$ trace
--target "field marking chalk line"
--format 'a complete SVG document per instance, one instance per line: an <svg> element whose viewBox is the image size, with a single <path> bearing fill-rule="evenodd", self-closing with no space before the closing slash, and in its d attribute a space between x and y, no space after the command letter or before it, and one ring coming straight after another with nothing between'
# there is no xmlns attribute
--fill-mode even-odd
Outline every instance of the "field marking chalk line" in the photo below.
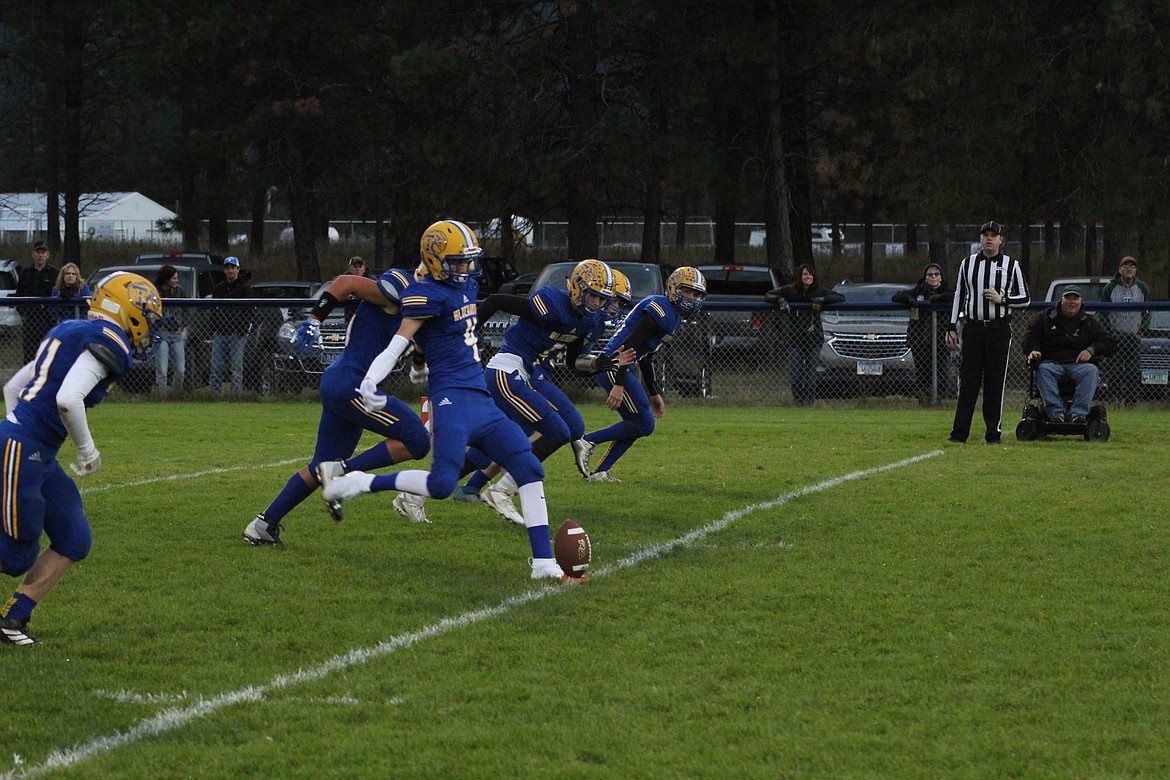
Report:
<svg viewBox="0 0 1170 780"><path fill-rule="evenodd" d="M278 674L265 684L247 687L181 706L168 708L150 717L142 719L126 730L99 737L67 749L55 750L41 764L21 766L19 756L15 756L18 766L0 775L0 780L13 780L40 775L58 769L68 768L124 745L179 729L189 723L239 703L260 701L267 694L295 685L314 681L426 640L506 613L514 609L567 591L561 583L540 586L506 599L494 606L469 611L454 617L445 618L418 630L398 635L369 647L351 650L308 668L285 674ZM772 509L800 497L822 491L855 480L914 464L943 454L942 449L929 452L884 465L839 476L784 494L776 498L727 512L719 519L670 541L651 545L590 574L594 577L602 577L649 560L661 557L679 547L691 544L722 531L731 524L756 511ZM204 473L219 473L225 469L216 469Z"/></svg>

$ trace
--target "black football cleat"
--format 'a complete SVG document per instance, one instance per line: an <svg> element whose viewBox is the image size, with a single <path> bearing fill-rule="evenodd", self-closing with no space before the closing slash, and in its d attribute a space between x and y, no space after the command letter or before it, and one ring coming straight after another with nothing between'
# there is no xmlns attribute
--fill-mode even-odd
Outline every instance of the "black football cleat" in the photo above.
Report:
<svg viewBox="0 0 1170 780"><path fill-rule="evenodd" d="M9 644L25 646L37 644L40 641L27 632L28 619L20 620L6 619L0 619L0 642Z"/></svg>

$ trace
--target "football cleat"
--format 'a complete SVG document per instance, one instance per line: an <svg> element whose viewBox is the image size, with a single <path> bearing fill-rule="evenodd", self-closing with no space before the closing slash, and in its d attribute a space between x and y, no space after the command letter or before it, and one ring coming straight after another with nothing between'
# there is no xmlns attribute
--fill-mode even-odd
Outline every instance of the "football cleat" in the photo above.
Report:
<svg viewBox="0 0 1170 780"><path fill-rule="evenodd" d="M344 469L340 461L326 461L318 464L315 469L318 482L323 489L332 481L345 475ZM326 506L332 518L336 521L341 521L343 517L342 505L340 500L326 501Z"/></svg>
<svg viewBox="0 0 1170 780"><path fill-rule="evenodd" d="M462 485L457 488L452 496L453 500L458 502L477 503L481 501L478 490L466 485Z"/></svg>
<svg viewBox="0 0 1170 780"><path fill-rule="evenodd" d="M589 466L589 461L596 445L582 438L571 442L571 446L577 467L582 476L588 478L591 473Z"/></svg>
<svg viewBox="0 0 1170 780"><path fill-rule="evenodd" d="M423 523L430 523L429 519L426 517L424 505L425 498L414 494L404 493L399 493L392 503L393 508L400 514L414 522Z"/></svg>
<svg viewBox="0 0 1170 780"><path fill-rule="evenodd" d="M18 620L5 618L0 620L0 643L24 646L37 644L38 640L27 632L28 619Z"/></svg>
<svg viewBox="0 0 1170 780"><path fill-rule="evenodd" d="M524 518L516 509L509 494L495 485L487 485L480 494L481 500L508 521L522 526L526 525Z"/></svg>
<svg viewBox="0 0 1170 780"><path fill-rule="evenodd" d="M621 483L620 479L611 475L608 471L598 471L588 476L588 481L593 482L598 482Z"/></svg>
<svg viewBox="0 0 1170 780"><path fill-rule="evenodd" d="M564 580L566 576L561 568L554 558L540 559L531 558L531 579L551 579Z"/></svg>
<svg viewBox="0 0 1170 780"><path fill-rule="evenodd" d="M281 527L279 523L269 523L264 514L260 513L244 530L243 537L248 543L254 546L283 546L280 536Z"/></svg>
<svg viewBox="0 0 1170 780"><path fill-rule="evenodd" d="M329 483L323 487L322 495L326 503L339 502L370 492L374 475L359 471L353 471L341 476L330 479Z"/></svg>

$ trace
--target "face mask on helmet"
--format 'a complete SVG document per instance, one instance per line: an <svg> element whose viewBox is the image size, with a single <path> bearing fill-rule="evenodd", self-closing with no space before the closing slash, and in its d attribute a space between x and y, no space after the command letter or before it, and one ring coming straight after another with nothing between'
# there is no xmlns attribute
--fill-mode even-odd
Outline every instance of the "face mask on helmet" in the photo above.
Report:
<svg viewBox="0 0 1170 780"><path fill-rule="evenodd" d="M118 325L129 338L135 356L139 358L150 357L160 340L159 325L162 318L162 304L156 288L150 281L136 274L125 272L116 272L100 280L90 302L89 319L103 319Z"/></svg>
<svg viewBox="0 0 1170 780"><path fill-rule="evenodd" d="M667 297L680 313L687 317L697 314L707 293L705 279L700 271L692 267L680 267L673 272L668 279L666 287ZM683 289L693 292L693 297L684 294Z"/></svg>
<svg viewBox="0 0 1170 780"><path fill-rule="evenodd" d="M577 264L566 281L571 301L575 308L587 314L593 314L605 307L614 297L614 274L606 264L598 260L588 259ZM600 299L600 304L590 301L590 294Z"/></svg>
<svg viewBox="0 0 1170 780"><path fill-rule="evenodd" d="M632 303L632 296L631 289L628 277L622 272L613 269L614 279L614 298L610 303L608 307L608 312L611 316L615 316L621 312L625 307Z"/></svg>
<svg viewBox="0 0 1170 780"><path fill-rule="evenodd" d="M463 223L452 220L444 220L433 224L425 231L420 242L421 259L427 273L432 279L459 285L480 274L480 263L483 253L473 232Z"/></svg>

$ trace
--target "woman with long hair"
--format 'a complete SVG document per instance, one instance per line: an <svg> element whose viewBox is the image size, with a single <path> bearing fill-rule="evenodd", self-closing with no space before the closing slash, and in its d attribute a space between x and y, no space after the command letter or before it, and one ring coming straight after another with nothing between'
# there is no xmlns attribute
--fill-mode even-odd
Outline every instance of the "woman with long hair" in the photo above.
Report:
<svg viewBox="0 0 1170 780"><path fill-rule="evenodd" d="M787 339L788 343L790 384L794 401L799 405L811 405L817 398L817 371L823 340L820 310L823 305L840 302L846 299L843 295L823 287L818 283L815 269L810 264L802 264L795 269L793 282L765 294L765 301L776 304L783 300L788 303L808 304L789 310Z"/></svg>
<svg viewBox="0 0 1170 780"><path fill-rule="evenodd" d="M87 317L89 304L89 300L92 296L91 290L82 278L79 266L74 263L70 262L64 264L58 274L50 297L60 300L60 304L52 305L50 310L58 322L68 319L79 319Z"/></svg>
<svg viewBox="0 0 1170 780"><path fill-rule="evenodd" d="M155 368L156 382L161 397L166 397L168 390L168 373L173 367L173 380L170 387L182 391L185 380L185 341L187 333L185 311L182 307L164 304L164 316L160 324L161 340L155 356ZM188 297L180 282L179 272L173 265L163 265L156 274L155 285L162 300Z"/></svg>

